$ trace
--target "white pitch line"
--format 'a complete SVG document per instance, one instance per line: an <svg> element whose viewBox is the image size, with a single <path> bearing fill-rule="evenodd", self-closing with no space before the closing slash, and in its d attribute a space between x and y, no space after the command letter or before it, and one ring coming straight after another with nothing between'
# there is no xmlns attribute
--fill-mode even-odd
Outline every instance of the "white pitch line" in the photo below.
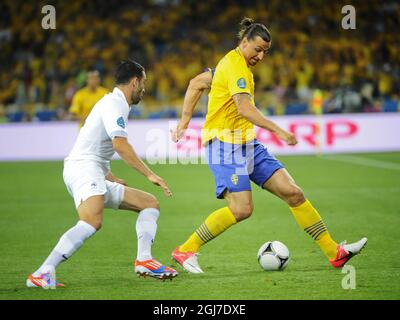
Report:
<svg viewBox="0 0 400 320"><path fill-rule="evenodd" d="M393 170L399 170L400 172L400 164L385 161L366 158L361 156L343 155L324 155L320 158L324 159L354 164L367 166L377 168Z"/></svg>

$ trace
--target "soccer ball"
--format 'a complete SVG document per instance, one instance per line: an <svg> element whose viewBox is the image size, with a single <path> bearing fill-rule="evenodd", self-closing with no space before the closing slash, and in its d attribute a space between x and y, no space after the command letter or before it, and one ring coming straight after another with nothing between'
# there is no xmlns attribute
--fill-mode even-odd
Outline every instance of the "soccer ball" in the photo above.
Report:
<svg viewBox="0 0 400 320"><path fill-rule="evenodd" d="M268 241L261 246L258 252L257 257L259 263L263 270L268 271L275 271L282 270L286 268L290 260L290 254L288 249L282 242L278 241Z"/></svg>

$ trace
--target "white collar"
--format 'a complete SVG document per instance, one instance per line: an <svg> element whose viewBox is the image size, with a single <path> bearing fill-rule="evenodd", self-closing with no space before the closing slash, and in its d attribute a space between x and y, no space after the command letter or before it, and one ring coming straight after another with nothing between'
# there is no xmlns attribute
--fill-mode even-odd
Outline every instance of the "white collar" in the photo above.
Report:
<svg viewBox="0 0 400 320"><path fill-rule="evenodd" d="M124 101L130 109L131 106L129 105L125 96L121 89L120 89L116 87L113 90L113 94L114 94L124 100Z"/></svg>

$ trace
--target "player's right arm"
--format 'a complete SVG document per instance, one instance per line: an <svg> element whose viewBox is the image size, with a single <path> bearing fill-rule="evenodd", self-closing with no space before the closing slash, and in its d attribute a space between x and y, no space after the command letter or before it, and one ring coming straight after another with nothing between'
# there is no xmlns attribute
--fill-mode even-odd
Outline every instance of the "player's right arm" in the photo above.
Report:
<svg viewBox="0 0 400 320"><path fill-rule="evenodd" d="M200 74L195 77L190 81L187 89L185 95L183 105L182 115L179 123L175 129L171 131L171 139L176 143L184 134L186 129L187 129L195 108L204 90L211 88L212 76L212 71L208 70Z"/></svg>
<svg viewBox="0 0 400 320"><path fill-rule="evenodd" d="M112 141L113 148L128 165L140 173L147 177L148 180L156 185L160 186L164 191L167 196L171 196L172 194L169 188L164 180L153 172L138 156L131 145L128 142L126 137L115 136Z"/></svg>
<svg viewBox="0 0 400 320"><path fill-rule="evenodd" d="M293 145L297 144L297 140L293 134L281 128L276 124L272 121L268 119L252 104L250 96L248 93L239 93L232 96L236 105L239 115L245 118L252 123L257 126L268 130L277 135L281 139L285 141L289 145Z"/></svg>

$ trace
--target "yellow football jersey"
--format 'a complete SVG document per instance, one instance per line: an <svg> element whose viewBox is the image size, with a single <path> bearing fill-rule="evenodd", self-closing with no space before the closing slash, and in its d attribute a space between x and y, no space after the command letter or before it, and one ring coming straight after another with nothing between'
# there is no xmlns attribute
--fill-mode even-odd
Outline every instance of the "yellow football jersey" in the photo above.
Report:
<svg viewBox="0 0 400 320"><path fill-rule="evenodd" d="M221 59L216 67L209 94L208 109L205 122L202 131L202 144L206 144L212 139L216 137L223 142L242 144L255 138L254 125L246 119L239 115L237 108L233 100L232 96L239 93L247 93L250 95L252 104L254 105L254 80L253 75L246 62L238 46L236 49L232 50Z"/></svg>
<svg viewBox="0 0 400 320"><path fill-rule="evenodd" d="M84 87L76 92L73 98L71 106L69 110L72 113L78 116L80 120L80 127L82 127L86 119L93 107L105 94L109 93L109 90L103 87L98 86L95 91L91 91L88 87Z"/></svg>

